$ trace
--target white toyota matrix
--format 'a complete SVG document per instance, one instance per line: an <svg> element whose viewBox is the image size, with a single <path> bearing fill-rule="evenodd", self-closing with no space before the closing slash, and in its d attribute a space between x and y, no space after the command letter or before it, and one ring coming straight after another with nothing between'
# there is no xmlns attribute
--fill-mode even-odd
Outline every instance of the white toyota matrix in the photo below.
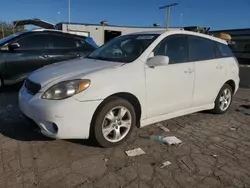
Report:
<svg viewBox="0 0 250 188"><path fill-rule="evenodd" d="M19 106L23 113L37 124L43 134L49 137L61 139L84 139L93 138L100 145L104 147L111 147L124 141L136 125L141 127L172 118L204 110L211 110L215 113L220 114L224 113L229 109L233 94L237 91L239 83L239 69L237 61L228 46L226 41L208 35L182 30L150 32L137 33L121 36L112 40L85 57L47 66L32 73L26 81L19 93Z"/></svg>

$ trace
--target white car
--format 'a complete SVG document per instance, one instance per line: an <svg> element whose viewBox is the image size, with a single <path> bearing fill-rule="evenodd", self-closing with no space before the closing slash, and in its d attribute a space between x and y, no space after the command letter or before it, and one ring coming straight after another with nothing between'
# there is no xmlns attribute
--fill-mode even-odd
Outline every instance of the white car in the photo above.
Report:
<svg viewBox="0 0 250 188"><path fill-rule="evenodd" d="M141 127L172 118L204 110L212 110L216 113L221 114L226 112L230 106L233 94L238 90L239 80L239 69L238 64L227 44L224 40L203 34L181 30L174 31L146 32L126 35L116 38L99 48L83 59L77 59L58 64L50 65L40 69L31 74L19 92L19 104L21 111L38 125L44 135L54 138L63 139L83 139L94 138L102 147L109 147L119 144L126 139L136 125Z"/></svg>

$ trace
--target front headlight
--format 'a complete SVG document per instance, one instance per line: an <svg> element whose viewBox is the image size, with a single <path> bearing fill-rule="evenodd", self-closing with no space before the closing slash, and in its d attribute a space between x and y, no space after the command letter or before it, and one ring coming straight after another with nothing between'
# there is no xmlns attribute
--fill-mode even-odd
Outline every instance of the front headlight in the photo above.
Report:
<svg viewBox="0 0 250 188"><path fill-rule="evenodd" d="M72 80L70 81L66 81L56 84L47 90L42 96L43 99L58 100L64 99L70 97L87 89L90 85L90 80Z"/></svg>

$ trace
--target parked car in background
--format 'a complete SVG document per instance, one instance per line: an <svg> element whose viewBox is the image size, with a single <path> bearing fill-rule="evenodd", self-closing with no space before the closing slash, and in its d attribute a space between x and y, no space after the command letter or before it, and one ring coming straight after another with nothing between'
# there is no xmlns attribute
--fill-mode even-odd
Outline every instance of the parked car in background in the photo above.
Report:
<svg viewBox="0 0 250 188"><path fill-rule="evenodd" d="M14 34L8 37L4 38L0 40L0 88L4 85L9 85L17 83L22 81L33 71L41 67L58 62L85 56L91 52L96 49L93 40L90 44L91 39L86 37L67 33L56 30L38 29L38 30L22 32Z"/></svg>
<svg viewBox="0 0 250 188"><path fill-rule="evenodd" d="M36 123L44 135L54 138L65 139L79 139L94 138L102 147L109 147L119 144L126 139L136 125L141 127L168 119L204 110L211 110L215 113L220 114L226 113L232 102L232 96L237 91L239 83L239 68L236 60L228 46L226 41L204 34L181 30L174 31L146 32L121 36L114 39L100 47L85 58L73 60L60 64L42 68L31 74L19 92L19 105L22 112Z"/></svg>

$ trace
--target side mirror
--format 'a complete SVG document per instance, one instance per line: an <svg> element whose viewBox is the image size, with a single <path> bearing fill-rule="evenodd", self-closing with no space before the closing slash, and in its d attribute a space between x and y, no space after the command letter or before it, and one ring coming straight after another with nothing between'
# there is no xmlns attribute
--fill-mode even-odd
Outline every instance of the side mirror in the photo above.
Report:
<svg viewBox="0 0 250 188"><path fill-rule="evenodd" d="M8 45L8 49L11 51L15 50L16 49L20 48L20 47L19 43L12 43Z"/></svg>
<svg viewBox="0 0 250 188"><path fill-rule="evenodd" d="M153 57L152 57L148 59L146 64L148 64L146 65L152 68L159 66L165 66L169 64L169 57L167 56L155 56Z"/></svg>

